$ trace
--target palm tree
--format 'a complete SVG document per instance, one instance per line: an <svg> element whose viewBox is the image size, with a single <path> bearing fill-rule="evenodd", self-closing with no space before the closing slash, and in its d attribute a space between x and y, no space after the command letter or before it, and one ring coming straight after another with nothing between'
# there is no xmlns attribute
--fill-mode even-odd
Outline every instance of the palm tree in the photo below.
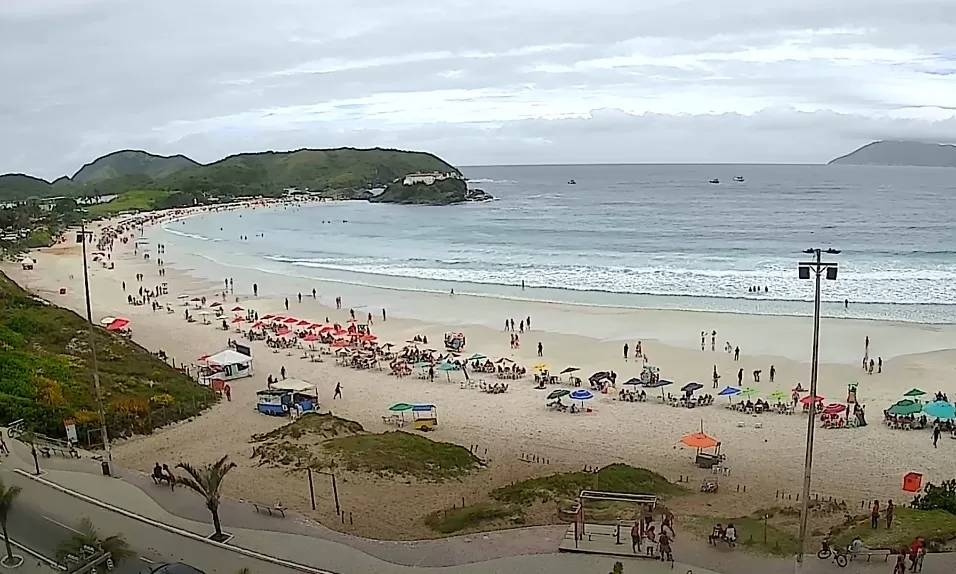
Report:
<svg viewBox="0 0 956 574"><path fill-rule="evenodd" d="M224 537L219 516L219 510L222 482L229 471L236 467L235 463L228 461L228 454L212 464L207 464L197 468L188 463L181 462L176 467L185 471L188 476L175 478L177 482L192 490L205 499L206 507L211 513L215 529L215 537L220 539Z"/></svg>
<svg viewBox="0 0 956 574"><path fill-rule="evenodd" d="M7 530L8 515L12 509L14 501L21 492L21 488L17 486L6 486L0 478L0 525L4 538L6 550L6 556L3 561L9 564L14 564L13 550Z"/></svg>
<svg viewBox="0 0 956 574"><path fill-rule="evenodd" d="M91 547L110 554L113 561L117 564L125 560L135 557L136 555L122 535L118 534L107 537L103 537L89 518L83 518L78 524L76 530L71 537L62 543L57 550L57 560L64 563L68 555L83 556L83 547Z"/></svg>

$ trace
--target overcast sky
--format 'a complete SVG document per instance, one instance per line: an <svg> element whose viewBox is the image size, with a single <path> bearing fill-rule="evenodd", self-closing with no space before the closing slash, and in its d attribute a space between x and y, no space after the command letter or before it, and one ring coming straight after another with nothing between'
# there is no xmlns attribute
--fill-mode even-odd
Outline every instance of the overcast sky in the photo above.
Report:
<svg viewBox="0 0 956 574"><path fill-rule="evenodd" d="M534 163L653 162L823 162L877 138L956 142L956 0L96 0L0 0L0 169L55 178L106 152L130 147L210 161L235 152L304 147L383 146L430 150L459 165Z"/></svg>

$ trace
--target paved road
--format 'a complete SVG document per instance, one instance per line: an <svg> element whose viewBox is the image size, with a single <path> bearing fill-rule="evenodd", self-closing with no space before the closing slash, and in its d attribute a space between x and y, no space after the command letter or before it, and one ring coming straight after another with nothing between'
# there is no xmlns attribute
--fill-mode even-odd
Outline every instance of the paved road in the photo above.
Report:
<svg viewBox="0 0 956 574"><path fill-rule="evenodd" d="M103 509L41 485L4 468L0 473L5 484L20 486L23 490L9 516L8 531L11 539L35 550L45 556L54 556L58 545L71 535L70 528L84 517L90 518L104 536L121 533L139 555L154 563L169 562L183 562L194 566L209 574L236 574L242 567L250 568L254 574L292 574L297 571L249 558L165 531ZM149 570L149 564L140 558L120 565L114 572L121 574L136 574Z"/></svg>

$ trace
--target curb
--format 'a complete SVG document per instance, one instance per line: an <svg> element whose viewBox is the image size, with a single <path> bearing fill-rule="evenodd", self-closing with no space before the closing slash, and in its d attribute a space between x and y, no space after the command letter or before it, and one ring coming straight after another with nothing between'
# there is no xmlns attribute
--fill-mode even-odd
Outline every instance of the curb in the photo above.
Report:
<svg viewBox="0 0 956 574"><path fill-rule="evenodd" d="M340 574L335 572L314 567L286 560L241 547L217 542L183 529L160 522L104 502L97 499L67 488L51 481L34 475L21 469L12 469L15 473L48 487L88 503L170 533L174 534L224 550L230 551L245 556L310 574Z"/></svg>

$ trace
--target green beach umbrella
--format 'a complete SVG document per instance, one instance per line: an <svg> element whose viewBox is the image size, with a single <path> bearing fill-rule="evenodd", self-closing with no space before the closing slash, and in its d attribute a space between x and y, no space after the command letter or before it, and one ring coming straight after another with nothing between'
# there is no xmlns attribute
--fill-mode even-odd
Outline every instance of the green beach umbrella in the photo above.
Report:
<svg viewBox="0 0 956 574"><path fill-rule="evenodd" d="M547 397L548 400L554 400L559 398L570 394L570 391L565 389L558 389L551 392Z"/></svg>
<svg viewBox="0 0 956 574"><path fill-rule="evenodd" d="M475 353L466 360L469 361L483 360L487 358L486 356L480 353Z"/></svg>
<svg viewBox="0 0 956 574"><path fill-rule="evenodd" d="M914 403L910 404L905 404L902 402L895 404L888 409L888 412L893 415L907 415L916 414L922 411L922 405Z"/></svg>
<svg viewBox="0 0 956 574"><path fill-rule="evenodd" d="M917 388L914 388L910 390L903 394L904 397L918 397L922 396L926 394L925 392Z"/></svg>
<svg viewBox="0 0 956 574"><path fill-rule="evenodd" d="M740 394L748 398L749 399L758 394L759 394L759 390L753 387L748 387L742 390L741 390Z"/></svg>
<svg viewBox="0 0 956 574"><path fill-rule="evenodd" d="M781 401L785 400L790 397L783 391L778 390L773 392L768 396L769 400L776 401Z"/></svg>
<svg viewBox="0 0 956 574"><path fill-rule="evenodd" d="M412 366L415 368L426 368L428 367L432 364L426 361L420 361L422 362L417 362Z"/></svg>
<svg viewBox="0 0 956 574"><path fill-rule="evenodd" d="M405 403L397 403L393 405L387 409L392 412L403 412L411 410L413 407L413 405Z"/></svg>

